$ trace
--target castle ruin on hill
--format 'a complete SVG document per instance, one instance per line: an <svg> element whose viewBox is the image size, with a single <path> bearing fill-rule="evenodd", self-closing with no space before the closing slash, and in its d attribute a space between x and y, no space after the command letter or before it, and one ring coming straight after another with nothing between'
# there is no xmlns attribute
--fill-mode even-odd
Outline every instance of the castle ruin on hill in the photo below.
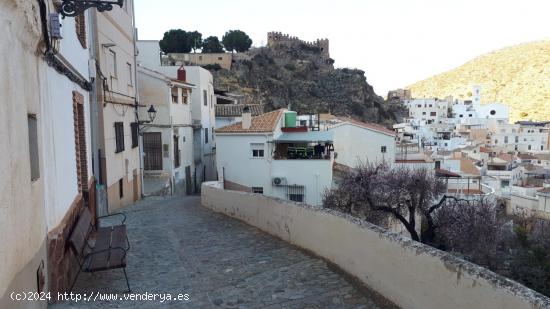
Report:
<svg viewBox="0 0 550 309"><path fill-rule="evenodd" d="M280 32L268 32L267 46L270 47L278 45L294 46L305 45L305 46L319 48L323 57L330 58L329 47L329 39L318 39L312 42L304 41L295 36L291 36L288 34L284 34Z"/></svg>

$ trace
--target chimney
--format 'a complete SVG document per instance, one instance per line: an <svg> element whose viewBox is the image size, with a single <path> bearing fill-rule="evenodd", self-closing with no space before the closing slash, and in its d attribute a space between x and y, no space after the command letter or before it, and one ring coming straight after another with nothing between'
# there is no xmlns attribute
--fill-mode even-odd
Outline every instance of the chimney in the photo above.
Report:
<svg viewBox="0 0 550 309"><path fill-rule="evenodd" d="M252 117L250 109L247 105L243 108L242 117L242 128L246 130L250 129L250 128L252 124Z"/></svg>
<svg viewBox="0 0 550 309"><path fill-rule="evenodd" d="M186 72L183 65L178 69L177 74L177 80L184 82L186 82Z"/></svg>

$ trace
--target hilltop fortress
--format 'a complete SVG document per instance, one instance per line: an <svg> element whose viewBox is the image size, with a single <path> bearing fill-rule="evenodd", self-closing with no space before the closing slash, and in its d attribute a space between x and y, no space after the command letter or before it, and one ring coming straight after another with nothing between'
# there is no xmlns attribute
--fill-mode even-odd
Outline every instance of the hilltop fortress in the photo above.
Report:
<svg viewBox="0 0 550 309"><path fill-rule="evenodd" d="M318 39L312 42L304 41L295 36L291 36L288 34L284 34L280 32L268 32L267 46L270 47L277 45L295 46L300 45L306 45L304 46L319 48L323 57L330 58L329 47L329 39Z"/></svg>

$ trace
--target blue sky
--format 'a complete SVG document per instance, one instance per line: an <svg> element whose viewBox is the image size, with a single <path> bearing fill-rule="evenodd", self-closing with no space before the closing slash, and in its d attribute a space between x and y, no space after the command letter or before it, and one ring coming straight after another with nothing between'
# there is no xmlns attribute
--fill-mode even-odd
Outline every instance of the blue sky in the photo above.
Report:
<svg viewBox="0 0 550 309"><path fill-rule="evenodd" d="M331 56L336 60L336 67L355 67L365 71L368 81L380 95L385 95L388 90L405 86L417 81L456 67L481 54L504 47L534 40L550 39L550 0L341 0L337 1L287 0L269 1L235 0L231 1L211 0L184 1L180 0L135 0L137 26L140 39L161 39L165 30L176 28L187 30L198 30L205 37L212 35L220 37L229 29L239 29L248 33L256 46L265 45L267 31L281 31L308 40L325 37L330 39Z"/></svg>

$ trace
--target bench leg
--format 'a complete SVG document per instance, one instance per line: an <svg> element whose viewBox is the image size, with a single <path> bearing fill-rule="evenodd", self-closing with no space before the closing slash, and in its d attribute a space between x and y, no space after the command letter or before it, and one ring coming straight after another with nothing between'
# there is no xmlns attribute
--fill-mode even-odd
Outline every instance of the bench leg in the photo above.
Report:
<svg viewBox="0 0 550 309"><path fill-rule="evenodd" d="M131 290L128 279L125 269L125 268L124 266L123 270L125 277L128 289L128 293L131 293Z"/></svg>

